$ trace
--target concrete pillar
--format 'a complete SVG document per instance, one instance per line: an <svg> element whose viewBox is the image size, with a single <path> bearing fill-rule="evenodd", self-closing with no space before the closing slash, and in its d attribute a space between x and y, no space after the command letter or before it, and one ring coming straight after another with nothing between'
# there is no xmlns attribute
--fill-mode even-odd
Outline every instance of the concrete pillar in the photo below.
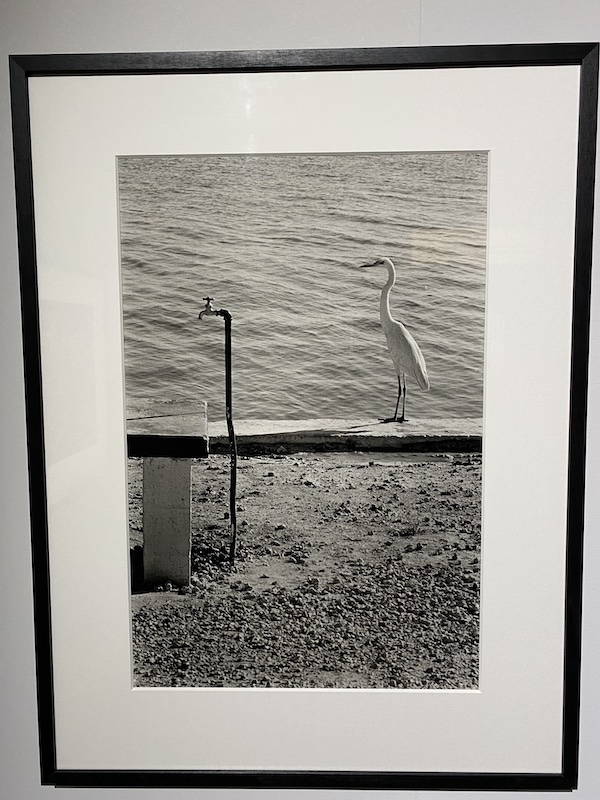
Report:
<svg viewBox="0 0 600 800"><path fill-rule="evenodd" d="M168 580L179 586L189 583L191 574L191 460L187 458L147 457L143 459L143 519L144 541L143 554L145 583L162 583Z"/></svg>

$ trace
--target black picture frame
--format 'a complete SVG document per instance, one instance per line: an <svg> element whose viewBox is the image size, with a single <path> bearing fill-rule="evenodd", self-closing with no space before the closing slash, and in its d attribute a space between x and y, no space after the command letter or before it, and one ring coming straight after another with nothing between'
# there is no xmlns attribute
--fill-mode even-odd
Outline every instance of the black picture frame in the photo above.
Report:
<svg viewBox="0 0 600 800"><path fill-rule="evenodd" d="M16 55L10 57L11 94L23 333L34 591L34 610L41 781L55 786L130 787L284 788L490 790L569 790L577 787L580 676L585 450L587 388L599 46L595 43L505 45L237 52ZM47 493L42 405L42 372L36 250L36 228L29 106L29 80L36 77L59 76L261 73L370 70L430 70L508 67L548 67L567 65L578 66L580 78L572 333L568 487L562 771L555 774L453 773L330 771L296 771L66 770L57 768L48 537Z"/></svg>

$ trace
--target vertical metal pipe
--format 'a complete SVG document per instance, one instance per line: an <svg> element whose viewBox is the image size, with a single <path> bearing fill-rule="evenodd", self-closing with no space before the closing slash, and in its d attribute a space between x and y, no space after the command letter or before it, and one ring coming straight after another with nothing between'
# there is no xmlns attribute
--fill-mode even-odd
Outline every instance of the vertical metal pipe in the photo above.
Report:
<svg viewBox="0 0 600 800"><path fill-rule="evenodd" d="M237 445L233 423L232 406L232 318L230 312L225 309L215 310L212 305L212 297L205 297L206 305L197 318L202 319L204 315L212 315L224 317L225 323L225 392L226 418L230 448L231 459L230 478L230 542L229 559L233 565L235 558L237 532L236 495L237 469Z"/></svg>
<svg viewBox="0 0 600 800"><path fill-rule="evenodd" d="M237 536L236 493L237 469L237 445L233 423L232 406L232 356L231 352L232 330L232 321L231 314L224 309L219 312L225 318L225 337L226 405L226 419L229 437L231 461L230 474L230 514L231 532L229 558L231 563L235 562L236 540Z"/></svg>

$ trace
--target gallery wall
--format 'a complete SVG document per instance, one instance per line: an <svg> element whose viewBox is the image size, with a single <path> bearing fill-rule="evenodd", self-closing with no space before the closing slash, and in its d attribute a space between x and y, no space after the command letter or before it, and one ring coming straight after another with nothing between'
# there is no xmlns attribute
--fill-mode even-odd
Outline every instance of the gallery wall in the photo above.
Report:
<svg viewBox="0 0 600 800"><path fill-rule="evenodd" d="M14 800L102 798L220 798L224 800L264 796L264 792L179 790L57 790L39 785L25 431L19 300L7 58L10 53L43 53L300 48L600 40L600 3L596 0L417 0L223 0L170 0L0 0L0 259L0 798ZM597 756L600 749L600 495L597 489L600 474L600 291L593 292L590 365L582 697L580 787L575 796L588 800L600 797L600 773ZM323 798L358 796L349 792L271 792L268 797ZM403 792L402 797L476 797L473 793ZM595 247L596 266L600 261L598 236ZM600 231L600 215L596 213L596 227Z"/></svg>

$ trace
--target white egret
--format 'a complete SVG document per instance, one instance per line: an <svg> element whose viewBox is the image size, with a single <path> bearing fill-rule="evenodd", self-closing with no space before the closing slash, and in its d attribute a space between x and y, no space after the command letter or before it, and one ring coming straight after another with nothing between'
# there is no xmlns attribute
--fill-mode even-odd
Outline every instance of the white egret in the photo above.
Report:
<svg viewBox="0 0 600 800"><path fill-rule="evenodd" d="M388 279L383 287L380 302L380 321L386 339L389 352L398 376L398 396L394 416L382 421L387 422L405 422L406 387L406 376L413 378L422 390L428 390L430 386L424 357L414 338L404 325L391 316L389 300L391 291L396 281L396 271L393 262L388 258L379 258L375 262L362 265L362 268L385 267L388 272ZM398 409L402 396L402 414L398 419Z"/></svg>

